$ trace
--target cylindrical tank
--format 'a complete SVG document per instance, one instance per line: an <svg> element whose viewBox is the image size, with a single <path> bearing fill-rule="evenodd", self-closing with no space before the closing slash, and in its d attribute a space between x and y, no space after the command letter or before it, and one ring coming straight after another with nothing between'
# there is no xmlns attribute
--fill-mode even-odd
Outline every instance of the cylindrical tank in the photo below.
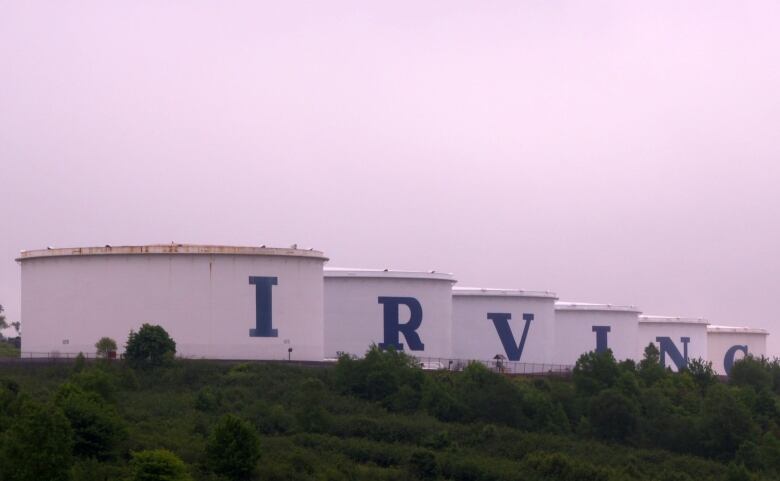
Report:
<svg viewBox="0 0 780 481"><path fill-rule="evenodd" d="M752 328L711 325L707 327L708 358L717 374L728 375L734 362L749 354L758 357L766 355L766 343L768 334L767 330Z"/></svg>
<svg viewBox="0 0 780 481"><path fill-rule="evenodd" d="M54 353L95 353L95 342L105 335L123 346L131 330L138 330L143 323L162 325L176 342L178 356L226 359L272 359L323 360L323 266L326 259L321 252L311 250L172 244L162 245L52 249L22 252L20 257L22 284L23 355L50 355Z"/></svg>
<svg viewBox="0 0 780 481"><path fill-rule="evenodd" d="M569 302L557 302L555 308L555 349L558 364L573 365L582 354L592 351L612 350L614 356L617 360L634 359L635 350L640 310L633 306Z"/></svg>
<svg viewBox="0 0 780 481"><path fill-rule="evenodd" d="M689 360L696 359L708 360L707 327L708 323L705 319L647 315L639 317L639 333L637 339L637 361L643 358L645 348L652 342L660 352L661 364L676 371L685 366Z"/></svg>
<svg viewBox="0 0 780 481"><path fill-rule="evenodd" d="M419 358L450 358L452 346L452 303L451 288L455 280L452 275L443 273L387 270L326 268L325 273L325 357L335 357L341 353L363 356L372 343L382 348L394 348Z"/></svg>
<svg viewBox="0 0 780 481"><path fill-rule="evenodd" d="M538 292L513 289L497 289L454 287L453 292L453 357L457 359L482 360L503 359L531 364L552 364L555 333L555 308L556 294L549 292Z"/></svg>

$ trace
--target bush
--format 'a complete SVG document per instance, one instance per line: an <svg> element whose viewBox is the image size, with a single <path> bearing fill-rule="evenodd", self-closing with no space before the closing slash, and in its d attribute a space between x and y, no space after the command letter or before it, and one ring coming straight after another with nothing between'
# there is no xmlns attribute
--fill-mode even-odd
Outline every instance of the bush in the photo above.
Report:
<svg viewBox="0 0 780 481"><path fill-rule="evenodd" d="M132 459L130 465L132 473L131 481L191 481L191 478L183 461L170 451L163 449L156 450L148 450L132 453Z"/></svg>
<svg viewBox="0 0 780 481"><path fill-rule="evenodd" d="M260 455L259 437L253 427L247 422L233 415L229 414L221 418L209 437L206 446L207 465L211 471L235 481L249 479L254 471Z"/></svg>
<svg viewBox="0 0 780 481"><path fill-rule="evenodd" d="M157 367L171 362L176 352L176 343L161 326L147 324L145 323L137 333L133 331L130 332L126 346L125 358L133 367L142 368Z"/></svg>
<svg viewBox="0 0 780 481"><path fill-rule="evenodd" d="M72 459L72 430L67 419L59 409L28 402L23 407L21 413L5 435L0 453L0 479L7 481L68 481Z"/></svg>

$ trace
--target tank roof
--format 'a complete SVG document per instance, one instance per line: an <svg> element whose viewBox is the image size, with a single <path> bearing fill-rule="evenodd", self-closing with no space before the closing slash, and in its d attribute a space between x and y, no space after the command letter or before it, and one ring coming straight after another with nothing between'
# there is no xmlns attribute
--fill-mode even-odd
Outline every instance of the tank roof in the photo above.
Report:
<svg viewBox="0 0 780 481"><path fill-rule="evenodd" d="M408 271L402 270L380 269L343 268L333 267L328 267L324 269L324 278L384 278L407 279L440 280L452 282L457 282L452 274L433 271Z"/></svg>
<svg viewBox="0 0 780 481"><path fill-rule="evenodd" d="M107 245L100 247L47 248L38 250L22 251L16 261L21 262L32 259L63 257L124 255L228 255L251 256L280 256L313 258L327 260L322 252L311 249L298 249L296 245L289 248L279 248L260 246L235 246L213 245L183 244L172 243L170 244L156 244L132 246L115 246Z"/></svg>
<svg viewBox="0 0 780 481"><path fill-rule="evenodd" d="M768 331L758 328L741 327L731 326L714 325L710 325L707 329L708 333L722 334L731 333L748 334L765 335L769 335Z"/></svg>
<svg viewBox="0 0 780 481"><path fill-rule="evenodd" d="M558 310L583 311L620 312L641 313L641 310L637 306L593 303L573 302L562 301L560 302L556 302L555 309Z"/></svg>
<svg viewBox="0 0 780 481"><path fill-rule="evenodd" d="M706 319L700 318L692 318L669 316L647 315L643 315L639 317L639 323L656 323L679 324L697 324L708 325L709 323Z"/></svg>
<svg viewBox="0 0 780 481"><path fill-rule="evenodd" d="M557 295L549 291L533 291L518 289L488 288L466 287L453 287L453 296L496 297L514 297L537 298L542 298L557 299Z"/></svg>

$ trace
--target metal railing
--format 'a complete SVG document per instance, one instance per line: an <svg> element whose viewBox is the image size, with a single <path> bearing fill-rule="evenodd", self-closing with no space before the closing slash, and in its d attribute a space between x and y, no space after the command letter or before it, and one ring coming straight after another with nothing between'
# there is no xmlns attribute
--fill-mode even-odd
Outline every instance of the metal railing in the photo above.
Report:
<svg viewBox="0 0 780 481"><path fill-rule="evenodd" d="M479 363L493 371L506 374L517 375L556 375L567 376L571 374L573 366L560 364L528 363L517 361L510 361L503 359L482 360L478 359L462 359L419 357L415 356L424 370L441 370L460 371L464 369L471 363Z"/></svg>
<svg viewBox="0 0 780 481"><path fill-rule="evenodd" d="M424 370L438 370L461 371L471 363L480 363L492 371L512 375L539 376L548 376L552 375L567 376L571 375L573 366L560 364L530 363L500 359L483 360L477 359L467 359L413 356ZM78 357L80 353L42 352L23 352L17 357L0 357L0 363L41 363L72 362ZM215 359L212 361L229 362L288 362L279 360L239 359L232 360L224 359ZM330 365L335 363L337 359L327 359L320 362L313 361L305 362L296 362L296 364L309 365ZM85 360L105 359L93 352L83 353ZM117 356L117 360L122 356Z"/></svg>

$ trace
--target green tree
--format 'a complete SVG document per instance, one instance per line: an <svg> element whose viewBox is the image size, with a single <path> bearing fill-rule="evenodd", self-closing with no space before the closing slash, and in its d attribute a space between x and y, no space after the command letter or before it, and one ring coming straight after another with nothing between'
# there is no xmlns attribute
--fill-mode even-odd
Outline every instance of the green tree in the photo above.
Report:
<svg viewBox="0 0 780 481"><path fill-rule="evenodd" d="M651 342L645 349L643 359L639 362L638 371L640 377L644 382L646 386L651 386L664 377L666 373L663 367L660 363L660 353L657 347Z"/></svg>
<svg viewBox="0 0 780 481"><path fill-rule="evenodd" d="M744 441L755 439L758 433L757 427L753 421L749 409L734 394L733 389L723 385L716 384L709 389L705 398L703 413L703 441L704 447L709 455L722 459L729 459L733 457L739 447Z"/></svg>
<svg viewBox="0 0 780 481"><path fill-rule="evenodd" d="M590 400L589 416L592 429L595 434L602 439L614 441L624 441L636 433L639 419L639 413L637 405L630 399L615 389L609 389L601 392Z"/></svg>
<svg viewBox="0 0 780 481"><path fill-rule="evenodd" d="M132 453L132 459L130 464L132 472L131 481L191 481L191 478L183 461L170 451L163 449L149 450Z"/></svg>
<svg viewBox="0 0 780 481"><path fill-rule="evenodd" d="M101 357L105 359L109 358L112 355L109 353L115 353L117 350L117 345L116 341L111 338L107 337L103 337L95 344L96 352L97 356Z"/></svg>
<svg viewBox="0 0 780 481"><path fill-rule="evenodd" d="M168 363L172 361L176 352L176 343L161 326L144 323L138 332L131 331L129 335L126 347L125 357L130 364L134 367L140 368L157 367Z"/></svg>
<svg viewBox="0 0 780 481"><path fill-rule="evenodd" d="M0 307L0 331L9 327L9 325L6 320L6 316L3 314L4 310L3 306L1 304Z"/></svg>
<svg viewBox="0 0 780 481"><path fill-rule="evenodd" d="M85 458L95 458L103 460L113 457L118 443L126 436L125 425L113 406L106 404L104 400L95 393L87 392L72 384L66 383L60 389L56 397L56 403L68 419L74 432L74 455Z"/></svg>
<svg viewBox="0 0 780 481"><path fill-rule="evenodd" d="M0 479L7 481L68 481L72 459L72 430L67 419L60 410L32 402L27 402L22 408L21 413L5 434L0 452Z"/></svg>
<svg viewBox="0 0 780 481"><path fill-rule="evenodd" d="M611 350L608 349L602 352L592 351L581 355L577 361L573 370L573 381L578 392L588 395L592 395L613 386L617 380L620 374L620 370Z"/></svg>
<svg viewBox="0 0 780 481"><path fill-rule="evenodd" d="M716 382L716 375L714 370L712 367L712 362L699 358L689 360L685 369L689 373L703 393L712 385Z"/></svg>
<svg viewBox="0 0 780 481"><path fill-rule="evenodd" d="M217 474L224 476L233 481L242 481L250 478L256 467L260 454L260 445L259 436L251 424L232 414L227 414L221 418L209 436L206 447L207 464L210 469Z"/></svg>
<svg viewBox="0 0 780 481"><path fill-rule="evenodd" d="M762 357L757 358L751 355L748 355L734 363L729 376L730 383L737 386L751 386L758 392L764 389L772 389L773 385L772 373L767 360Z"/></svg>

